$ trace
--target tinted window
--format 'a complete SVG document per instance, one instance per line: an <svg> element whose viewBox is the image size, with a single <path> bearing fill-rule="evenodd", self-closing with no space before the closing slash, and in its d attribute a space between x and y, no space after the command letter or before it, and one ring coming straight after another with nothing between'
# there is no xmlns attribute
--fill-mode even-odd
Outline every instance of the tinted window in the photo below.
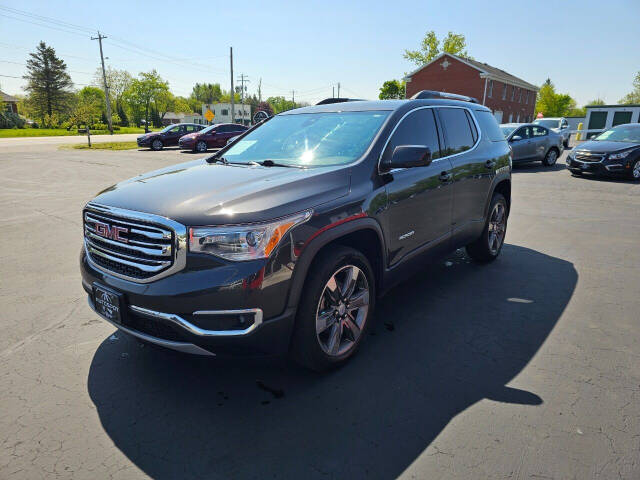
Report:
<svg viewBox="0 0 640 480"><path fill-rule="evenodd" d="M536 137L544 136L548 134L548 130L543 127L537 126L533 126L535 127L531 127L533 131L533 136Z"/></svg>
<svg viewBox="0 0 640 480"><path fill-rule="evenodd" d="M402 145L427 145L431 150L433 159L440 158L440 153L437 128L432 108L417 110L411 113L400 122L392 136L382 156L383 161L390 159L395 148Z"/></svg>
<svg viewBox="0 0 640 480"><path fill-rule="evenodd" d="M475 123L471 115L468 111L465 111L469 124L472 134L472 138L474 143L476 142L478 138L478 134Z"/></svg>
<svg viewBox="0 0 640 480"><path fill-rule="evenodd" d="M447 143L446 155L451 155L462 152L471 148L474 143L473 136L465 110L460 108L439 108L439 115L444 127Z"/></svg>
<svg viewBox="0 0 640 480"><path fill-rule="evenodd" d="M529 127L521 127L515 132L513 136L519 136L523 139L526 139L531 138L531 128Z"/></svg>
<svg viewBox="0 0 640 480"><path fill-rule="evenodd" d="M216 129L218 133L226 133L231 131L230 126L226 125L221 125Z"/></svg>

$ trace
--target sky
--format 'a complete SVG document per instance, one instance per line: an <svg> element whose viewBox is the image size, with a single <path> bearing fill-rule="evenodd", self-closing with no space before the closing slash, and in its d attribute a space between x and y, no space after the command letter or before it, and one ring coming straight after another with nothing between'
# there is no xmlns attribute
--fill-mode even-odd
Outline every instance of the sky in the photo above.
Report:
<svg viewBox="0 0 640 480"><path fill-rule="evenodd" d="M77 89L92 82L99 60L98 42L90 39L92 31L100 31L108 37L103 43L106 64L135 74L155 68L169 83L173 94L188 96L195 82L216 82L229 89L229 47L233 46L234 76L247 75L249 94L256 93L261 78L263 97L278 95L312 103L332 95L332 88L341 85L340 96L375 99L384 80L400 79L416 66L403 58L404 49L417 49L425 33L433 29L440 38L450 31L465 35L470 56L538 85L550 77L558 92L570 94L581 106L598 97L612 104L631 91L633 78L640 69L640 0L611 0L606 2L587 0L566 0L522 2L456 0L440 1L304 1L232 2L210 1L188 2L157 0L151 2L112 0L107 2L81 1L0 0L0 88L7 94L21 94L25 81L21 78L27 57L41 39L54 48L67 65ZM7 9L15 9L65 22L54 25Z"/></svg>

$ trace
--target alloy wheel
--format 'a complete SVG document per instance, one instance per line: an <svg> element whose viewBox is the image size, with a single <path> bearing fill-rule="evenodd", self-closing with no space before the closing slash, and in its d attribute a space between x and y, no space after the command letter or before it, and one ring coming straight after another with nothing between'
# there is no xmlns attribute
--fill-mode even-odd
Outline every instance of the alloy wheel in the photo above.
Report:
<svg viewBox="0 0 640 480"><path fill-rule="evenodd" d="M488 243L489 249L492 255L496 255L500 249L504 240L506 229L506 209L504 204L498 201L495 205L492 211L488 228Z"/></svg>
<svg viewBox="0 0 640 480"><path fill-rule="evenodd" d="M367 320L370 290L366 276L361 269L353 265L346 265L337 270L328 280L321 294L316 313L316 332L319 343L323 351L330 356L341 356L354 348Z"/></svg>
<svg viewBox="0 0 640 480"><path fill-rule="evenodd" d="M633 168L632 173L634 179L640 179L640 161L638 161L634 164Z"/></svg>
<svg viewBox="0 0 640 480"><path fill-rule="evenodd" d="M547 162L549 166L551 166L555 164L557 160L557 154L555 150L550 150L548 154L547 155Z"/></svg>
<svg viewBox="0 0 640 480"><path fill-rule="evenodd" d="M205 142L203 141L201 141L197 143L196 147L199 152L206 152L207 148L207 146Z"/></svg>
<svg viewBox="0 0 640 480"><path fill-rule="evenodd" d="M152 142L152 146L154 150L160 150L162 147L162 142L159 140L157 139Z"/></svg>

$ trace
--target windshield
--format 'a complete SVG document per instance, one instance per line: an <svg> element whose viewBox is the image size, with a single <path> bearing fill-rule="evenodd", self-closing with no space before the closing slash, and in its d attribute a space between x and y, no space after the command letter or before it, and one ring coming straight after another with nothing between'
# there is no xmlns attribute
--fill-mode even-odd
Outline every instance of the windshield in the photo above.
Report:
<svg viewBox="0 0 640 480"><path fill-rule="evenodd" d="M215 124L213 125L211 125L199 131L198 133L208 133L212 131L216 126Z"/></svg>
<svg viewBox="0 0 640 480"><path fill-rule="evenodd" d="M160 133L164 133L168 132L173 129L177 129L176 130L180 128L178 125L170 125L160 130Z"/></svg>
<svg viewBox="0 0 640 480"><path fill-rule="evenodd" d="M366 111L362 112L342 112L278 115L233 144L231 148L224 153L224 157L230 162L244 163L271 160L280 164L302 166L326 166L348 164L358 159L365 151L389 114L387 111Z"/></svg>
<svg viewBox="0 0 640 480"><path fill-rule="evenodd" d="M626 126L618 126L604 132L596 137L595 137L590 140L601 141L631 142L640 143L640 127Z"/></svg>
<svg viewBox="0 0 640 480"><path fill-rule="evenodd" d="M515 126L500 126L500 128L502 131L506 139L517 127Z"/></svg>
<svg viewBox="0 0 640 480"><path fill-rule="evenodd" d="M560 128L561 121L556 119L538 119L533 122L533 123L539 125L549 128Z"/></svg>

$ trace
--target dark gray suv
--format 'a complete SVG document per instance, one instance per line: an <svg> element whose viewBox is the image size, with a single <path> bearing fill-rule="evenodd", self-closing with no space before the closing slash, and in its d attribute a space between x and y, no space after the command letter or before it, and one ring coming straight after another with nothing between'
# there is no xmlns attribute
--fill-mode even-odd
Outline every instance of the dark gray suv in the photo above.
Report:
<svg viewBox="0 0 640 480"><path fill-rule="evenodd" d="M490 110L469 98L424 91L407 100L331 102L281 113L249 130L214 155L142 175L107 188L86 205L83 213L84 243L80 259L83 285L92 309L117 328L147 342L187 352L209 355L277 354L289 352L300 363L318 371L342 364L356 352L371 324L376 300L393 286L424 268L425 263L463 246L477 262L490 262L499 255L504 241L511 200L511 151Z"/></svg>

